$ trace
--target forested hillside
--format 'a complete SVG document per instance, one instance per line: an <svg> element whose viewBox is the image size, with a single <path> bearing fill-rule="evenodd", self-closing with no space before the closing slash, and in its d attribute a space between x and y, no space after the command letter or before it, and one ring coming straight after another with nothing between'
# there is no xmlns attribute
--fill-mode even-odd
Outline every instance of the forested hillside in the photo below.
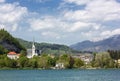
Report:
<svg viewBox="0 0 120 81"><path fill-rule="evenodd" d="M7 30L1 29L0 32L0 54L4 54L10 51L14 51L18 53L20 53L21 49L22 50L30 49L32 46L32 42L30 42L17 38L15 38L6 31ZM65 45L54 44L44 43L39 43L35 42L35 44L36 48L42 51L42 53L47 54L70 54L78 52L79 51L76 51L72 49Z"/></svg>
<svg viewBox="0 0 120 81"><path fill-rule="evenodd" d="M21 50L26 50L19 42L18 40L11 35L5 30L4 29L0 29L0 54L2 54L6 53L10 51L14 51L18 53L20 53Z"/></svg>
<svg viewBox="0 0 120 81"><path fill-rule="evenodd" d="M42 50L42 53L49 54L68 54L75 53L78 52L74 50L65 45L54 44L46 43L39 43L35 42L35 45L37 49ZM19 42L25 47L27 48L25 49L28 49L32 47L32 42L30 42L20 39L18 39Z"/></svg>

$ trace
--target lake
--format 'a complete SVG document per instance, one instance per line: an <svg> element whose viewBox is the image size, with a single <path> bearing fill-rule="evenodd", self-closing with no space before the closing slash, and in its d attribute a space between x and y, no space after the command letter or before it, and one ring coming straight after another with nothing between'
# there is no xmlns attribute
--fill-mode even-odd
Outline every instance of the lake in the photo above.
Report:
<svg viewBox="0 0 120 81"><path fill-rule="evenodd" d="M112 69L104 70L106 69L102 69L100 70L0 70L0 81L120 81L120 70L118 69Z"/></svg>

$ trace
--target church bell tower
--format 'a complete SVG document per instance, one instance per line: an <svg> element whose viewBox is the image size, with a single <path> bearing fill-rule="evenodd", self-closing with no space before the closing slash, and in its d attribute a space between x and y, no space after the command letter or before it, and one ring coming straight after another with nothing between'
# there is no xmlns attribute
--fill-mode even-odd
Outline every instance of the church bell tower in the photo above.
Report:
<svg viewBox="0 0 120 81"><path fill-rule="evenodd" d="M32 49L32 57L36 55L35 49L37 49L35 47L34 40L33 38Z"/></svg>

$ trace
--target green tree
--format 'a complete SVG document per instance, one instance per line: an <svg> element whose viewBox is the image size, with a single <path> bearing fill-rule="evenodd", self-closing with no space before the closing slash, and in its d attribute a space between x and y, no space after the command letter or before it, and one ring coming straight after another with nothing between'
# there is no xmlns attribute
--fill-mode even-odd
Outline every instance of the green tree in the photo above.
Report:
<svg viewBox="0 0 120 81"><path fill-rule="evenodd" d="M48 68L47 57L43 56L41 56L40 58L39 56L38 63L38 67L41 68Z"/></svg>
<svg viewBox="0 0 120 81"><path fill-rule="evenodd" d="M4 60L6 57L6 55L0 55L0 68L6 67L5 60Z"/></svg>
<svg viewBox="0 0 120 81"><path fill-rule="evenodd" d="M75 58L74 68L75 66L75 68L79 68L83 66L84 66L84 62L80 59L79 58Z"/></svg>
<svg viewBox="0 0 120 81"><path fill-rule="evenodd" d="M29 60L26 56L20 56L18 60L18 65L19 63L20 68L24 68L28 66Z"/></svg>
<svg viewBox="0 0 120 81"><path fill-rule="evenodd" d="M0 68L8 67L9 68L16 68L17 64L16 60L8 58L6 55L0 55Z"/></svg>
<svg viewBox="0 0 120 81"><path fill-rule="evenodd" d="M11 59L7 57L4 59L5 65L7 67L12 68L16 68L17 64L17 62L13 59Z"/></svg>
<svg viewBox="0 0 120 81"><path fill-rule="evenodd" d="M28 65L29 67L33 68L37 68L38 67L37 60L35 59L30 59Z"/></svg>
<svg viewBox="0 0 120 81"><path fill-rule="evenodd" d="M38 68L38 58L40 57L34 56L33 58L29 59L29 61L28 66L32 68Z"/></svg>
<svg viewBox="0 0 120 81"><path fill-rule="evenodd" d="M118 62L118 59L120 59L120 50L108 50L108 52L110 55L110 57L116 61L116 65L115 63L116 68L119 68L120 66Z"/></svg>
<svg viewBox="0 0 120 81"><path fill-rule="evenodd" d="M6 67L5 66L5 64L4 59L0 59L0 68Z"/></svg>
<svg viewBox="0 0 120 81"><path fill-rule="evenodd" d="M0 29L0 43L1 45L0 45L0 53L1 53L1 51L2 51L2 54L7 53L8 51L15 51L17 52L20 53L21 50L25 50L26 51L26 49L21 45L16 38L14 38L12 35L9 34L6 30L3 29ZM5 44L10 45L11 47L8 48L3 48L3 47L5 47ZM14 48L16 48L16 50L12 48L12 46L14 46ZM3 50L1 50L1 49L3 49ZM1 47L2 46L2 48ZM7 51L7 50L9 50Z"/></svg>
<svg viewBox="0 0 120 81"><path fill-rule="evenodd" d="M113 68L114 66L114 62L111 58L108 52L104 52L96 54L95 61L94 60L94 65L95 67L106 68Z"/></svg>
<svg viewBox="0 0 120 81"><path fill-rule="evenodd" d="M58 61L56 62L59 63L63 63L66 69L67 68L73 68L74 63L74 59L69 55L68 54L64 54L60 56Z"/></svg>
<svg viewBox="0 0 120 81"><path fill-rule="evenodd" d="M25 50L21 50L20 53L21 54L25 56L27 55L27 52Z"/></svg>
<svg viewBox="0 0 120 81"><path fill-rule="evenodd" d="M8 50L6 49L1 45L0 46L0 54L4 54L8 53Z"/></svg>
<svg viewBox="0 0 120 81"><path fill-rule="evenodd" d="M69 66L70 64L69 68L73 68L74 66L74 58L71 56L69 56Z"/></svg>

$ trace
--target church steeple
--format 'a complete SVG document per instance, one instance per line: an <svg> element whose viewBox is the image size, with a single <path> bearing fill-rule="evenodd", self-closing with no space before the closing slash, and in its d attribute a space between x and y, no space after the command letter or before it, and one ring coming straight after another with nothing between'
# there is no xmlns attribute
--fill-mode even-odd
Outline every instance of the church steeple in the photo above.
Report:
<svg viewBox="0 0 120 81"><path fill-rule="evenodd" d="M32 49L32 57L36 55L35 50L35 42L33 37Z"/></svg>
<svg viewBox="0 0 120 81"><path fill-rule="evenodd" d="M32 46L31 44L31 49L27 49L27 57L29 58L33 58L34 56L38 56L39 55L39 51L40 50L36 49L35 44L35 39L33 37Z"/></svg>
<svg viewBox="0 0 120 81"><path fill-rule="evenodd" d="M34 42L35 42L33 37L32 49L33 48L35 48L35 46Z"/></svg>

